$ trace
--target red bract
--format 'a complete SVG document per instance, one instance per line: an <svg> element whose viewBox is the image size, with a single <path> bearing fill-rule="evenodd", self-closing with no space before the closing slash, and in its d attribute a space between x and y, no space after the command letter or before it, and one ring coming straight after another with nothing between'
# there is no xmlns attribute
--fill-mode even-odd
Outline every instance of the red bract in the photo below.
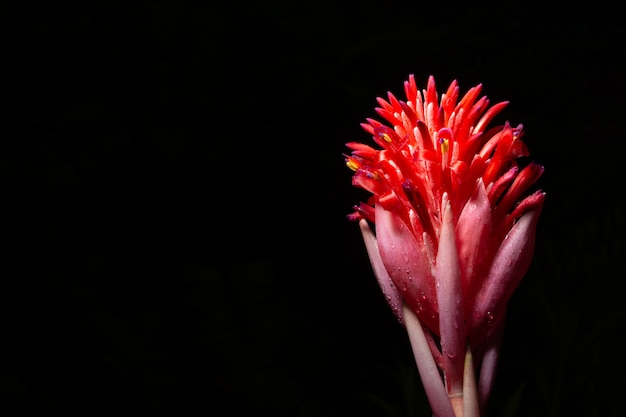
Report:
<svg viewBox="0 0 626 417"><path fill-rule="evenodd" d="M462 389L465 351L468 345L479 362L489 355L502 325L508 300L529 266L534 249L535 231L545 194L540 191L529 193L529 189L542 174L544 167L531 163L521 166L518 159L529 155L522 138L522 124L512 128L508 123L487 129L491 121L508 103L502 102L491 106L486 96L480 97L482 85L474 86L461 98L456 80L438 100L434 78L430 76L426 90L420 92L412 75L404 84L405 100L399 100L389 92L387 100L379 98L377 112L387 123L369 119L361 126L371 135L377 147L352 142L346 145L352 150L345 163L354 171L353 184L371 193L371 199L358 205L348 218L359 220L374 272L389 303L399 320L405 322L404 308L415 314L425 329L434 357L444 373L449 394ZM480 376L489 385L494 372Z"/></svg>

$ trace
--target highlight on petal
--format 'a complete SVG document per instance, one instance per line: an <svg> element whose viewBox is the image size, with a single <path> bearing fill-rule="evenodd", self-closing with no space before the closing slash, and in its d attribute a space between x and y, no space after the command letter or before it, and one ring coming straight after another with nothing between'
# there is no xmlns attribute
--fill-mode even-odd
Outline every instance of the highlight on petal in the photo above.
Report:
<svg viewBox="0 0 626 417"><path fill-rule="evenodd" d="M405 323L401 309L402 303L402 298L400 293L391 279L381 258L376 238L370 227L365 219L361 219L359 223L363 238L373 270L383 294L397 319L402 323Z"/></svg>

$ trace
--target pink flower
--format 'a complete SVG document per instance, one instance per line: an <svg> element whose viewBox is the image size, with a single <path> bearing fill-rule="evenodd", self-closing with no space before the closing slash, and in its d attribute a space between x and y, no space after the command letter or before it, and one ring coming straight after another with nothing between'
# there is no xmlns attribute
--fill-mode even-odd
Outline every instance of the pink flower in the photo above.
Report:
<svg viewBox="0 0 626 417"><path fill-rule="evenodd" d="M406 324L407 316L415 316L422 328L436 364L443 371L447 393L451 399L463 393L466 351L473 356L479 379L480 401L484 403L490 392L507 302L529 267L533 255L536 227L546 193L528 191L542 174L543 167L533 163L519 164L519 158L529 156L522 138L522 124L512 128L508 123L487 129L490 122L508 103L502 102L491 106L486 96L480 96L482 85L474 86L461 99L457 82L453 81L439 100L433 76L422 93L418 89L412 74L404 84L405 100L399 100L389 92L387 101L379 97L377 112L388 124L371 119L361 125L373 138L379 149L360 143L347 143L352 155L346 156L346 164L354 171L353 184L371 193L369 200L356 206L349 218L359 221L374 271L382 290L399 321ZM429 394L432 406L435 399Z"/></svg>

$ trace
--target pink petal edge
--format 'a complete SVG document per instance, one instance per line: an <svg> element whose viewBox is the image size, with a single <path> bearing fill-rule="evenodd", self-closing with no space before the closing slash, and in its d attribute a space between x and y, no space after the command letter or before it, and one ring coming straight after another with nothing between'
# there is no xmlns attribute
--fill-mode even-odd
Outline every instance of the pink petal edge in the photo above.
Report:
<svg viewBox="0 0 626 417"><path fill-rule="evenodd" d="M401 324L405 322L401 311L402 301L401 295L388 274L381 257L378 245L377 240L368 223L365 219L360 219L359 224L365 245L375 276L384 295L394 314Z"/></svg>

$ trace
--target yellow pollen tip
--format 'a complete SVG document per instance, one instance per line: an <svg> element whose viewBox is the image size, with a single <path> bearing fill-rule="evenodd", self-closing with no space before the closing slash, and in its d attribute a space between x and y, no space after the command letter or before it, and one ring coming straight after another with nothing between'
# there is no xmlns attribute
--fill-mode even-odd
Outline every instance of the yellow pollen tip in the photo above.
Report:
<svg viewBox="0 0 626 417"><path fill-rule="evenodd" d="M359 164L353 160L349 159L346 163L347 167L354 171L356 171L360 168L360 164Z"/></svg>
<svg viewBox="0 0 626 417"><path fill-rule="evenodd" d="M391 138L388 134L384 133L383 135L382 133L382 137L386 142L391 143L392 143L392 139Z"/></svg>
<svg viewBox="0 0 626 417"><path fill-rule="evenodd" d="M442 154L444 154L448 151L449 147L449 140L447 139L441 139L440 142L441 150Z"/></svg>

